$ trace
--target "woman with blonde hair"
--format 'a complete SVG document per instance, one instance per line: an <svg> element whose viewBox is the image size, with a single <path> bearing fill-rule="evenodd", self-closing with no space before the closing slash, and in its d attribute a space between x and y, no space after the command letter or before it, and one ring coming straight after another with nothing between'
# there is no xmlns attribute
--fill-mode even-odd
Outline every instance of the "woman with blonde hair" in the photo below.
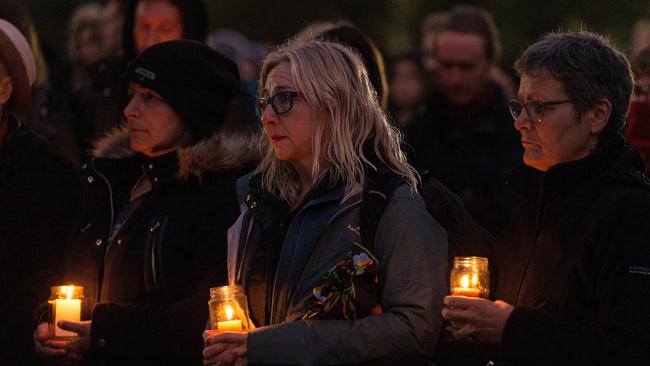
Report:
<svg viewBox="0 0 650 366"><path fill-rule="evenodd" d="M248 297L251 319L257 328L247 333L221 333L215 329L205 333L204 363L332 364L336 363L389 362L425 363L433 352L442 320L435 313L444 297L447 256L447 235L427 213L424 203L415 191L416 175L405 159L397 130L390 126L358 56L343 45L324 42L290 43L269 55L262 67L260 108L265 137L266 155L256 171L238 181L238 192L242 198L242 214L229 232L228 267L230 282L242 286ZM386 200L384 209L378 210L368 203L377 201L368 185L388 177L400 177L400 184ZM374 240L364 240L368 235L362 221L373 215L381 215L377 227L371 228Z"/></svg>

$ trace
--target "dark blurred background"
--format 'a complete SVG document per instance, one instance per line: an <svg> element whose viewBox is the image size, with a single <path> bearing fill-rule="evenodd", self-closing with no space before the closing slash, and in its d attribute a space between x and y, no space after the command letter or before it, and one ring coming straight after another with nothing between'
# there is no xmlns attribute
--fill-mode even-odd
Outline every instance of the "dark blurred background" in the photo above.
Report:
<svg viewBox="0 0 650 366"><path fill-rule="evenodd" d="M244 34L248 39L258 41L281 42L312 21L345 19L353 22L366 31L377 43L386 55L417 48L419 44L419 29L422 18L430 12L447 10L454 5L469 4L483 7L492 13L500 32L503 48L502 67L509 71L513 62L521 51L541 34L554 30L577 30L584 28L609 35L616 45L623 50L628 50L632 27L637 20L650 17L650 4L647 0L587 1L549 0L544 1L502 0L469 1L463 2L444 0L435 1L419 0L315 0L303 1L263 0L239 0L233 1L205 0L209 15L210 29L231 28ZM67 22L75 7L90 1L78 0L24 0L31 11L44 46L58 53L65 51Z"/></svg>

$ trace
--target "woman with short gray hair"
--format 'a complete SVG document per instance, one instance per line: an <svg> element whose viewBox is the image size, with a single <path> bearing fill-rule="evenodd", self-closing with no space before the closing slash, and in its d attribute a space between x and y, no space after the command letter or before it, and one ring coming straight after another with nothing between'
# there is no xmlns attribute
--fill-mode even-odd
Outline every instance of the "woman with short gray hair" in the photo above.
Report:
<svg viewBox="0 0 650 366"><path fill-rule="evenodd" d="M467 338L498 345L499 359L518 365L597 365L650 364L650 245L650 184L638 155L626 142L623 134L633 83L629 65L624 55L612 47L603 37L587 32L549 34L528 48L514 65L521 75L518 99L510 101L510 109L524 149L523 166L510 180L511 186L522 194L525 200L514 213L497 246L498 283L495 301L457 296L446 296L443 317L459 326L453 331L457 339Z"/></svg>

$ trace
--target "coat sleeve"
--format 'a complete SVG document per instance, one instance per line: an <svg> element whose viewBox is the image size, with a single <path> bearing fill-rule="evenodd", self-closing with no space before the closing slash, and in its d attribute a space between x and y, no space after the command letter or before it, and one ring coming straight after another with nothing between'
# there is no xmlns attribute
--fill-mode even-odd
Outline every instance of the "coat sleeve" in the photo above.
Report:
<svg viewBox="0 0 650 366"><path fill-rule="evenodd" d="M188 233L188 241L185 245L195 247L191 262L187 266L191 271L182 275L187 277L183 280L174 279L176 289L170 290L177 298L168 302L163 301L131 304L107 303L96 305L92 315L91 338L93 352L104 357L121 357L155 359L164 359L168 357L200 358L203 345L202 332L209 316L208 311L209 287L227 284L226 265L226 230L236 217L238 208L234 199L209 199L197 204L197 208L193 219L192 232Z"/></svg>
<svg viewBox="0 0 650 366"><path fill-rule="evenodd" d="M598 321L589 323L555 319L535 309L516 308L506 323L503 340L503 357L520 364L556 364L565 362L569 364L650 364L650 244L650 219L647 213L623 214L608 220L607 225L601 224L592 237L592 241L579 261L578 270L582 279L593 275L593 281L585 291L598 305L582 311L595 313L586 315L590 318L595 317Z"/></svg>
<svg viewBox="0 0 650 366"><path fill-rule="evenodd" d="M383 313L352 321L344 320L304 320L259 328L248 335L248 357L251 364L275 363L280 364L345 364L369 362L376 364L409 364L426 363L431 356L442 324L441 316L442 298L446 294L447 252L447 234L426 212L423 201L413 195L406 186L396 191L380 222L375 240L375 254L379 261L379 277L382 295L381 302Z"/></svg>

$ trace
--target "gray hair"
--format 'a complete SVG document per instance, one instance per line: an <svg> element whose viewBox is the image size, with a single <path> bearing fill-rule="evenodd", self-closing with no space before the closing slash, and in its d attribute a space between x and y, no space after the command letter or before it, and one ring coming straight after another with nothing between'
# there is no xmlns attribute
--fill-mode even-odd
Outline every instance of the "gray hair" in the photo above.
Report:
<svg viewBox="0 0 650 366"><path fill-rule="evenodd" d="M550 33L545 35L538 41L529 47L515 63L515 68L518 74L528 74L546 70L562 83L568 96L572 100L579 117L595 106L596 102L602 98L609 100L612 105L612 112L606 126L600 134L598 141L599 146L610 137L618 135L623 137L633 86L633 77L629 62L623 53L614 48L605 37L594 33L584 31L565 33Z"/></svg>

